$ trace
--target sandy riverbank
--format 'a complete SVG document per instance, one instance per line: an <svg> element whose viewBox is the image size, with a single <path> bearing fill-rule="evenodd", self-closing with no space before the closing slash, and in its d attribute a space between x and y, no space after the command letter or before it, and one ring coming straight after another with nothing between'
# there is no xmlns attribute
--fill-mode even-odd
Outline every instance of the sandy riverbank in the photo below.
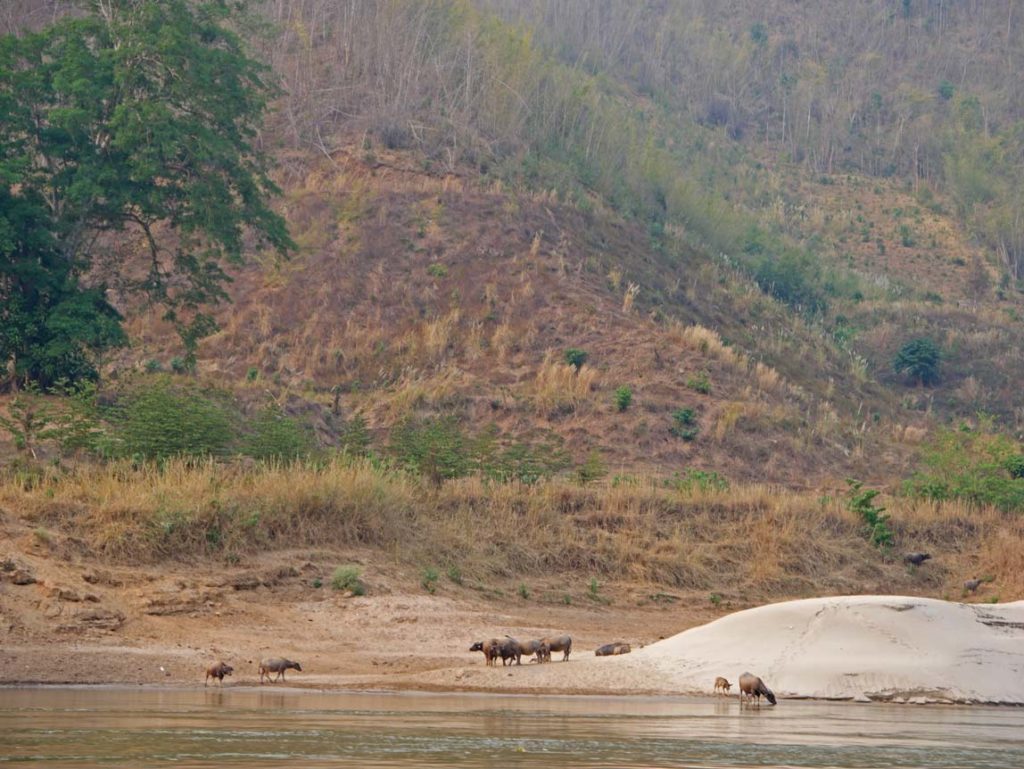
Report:
<svg viewBox="0 0 1024 769"><path fill-rule="evenodd" d="M209 563L133 567L99 566L76 554L58 559L27 535L11 543L0 580L0 684L39 683L201 685L205 666L222 659L236 667L228 685L257 685L256 664L261 657L284 656L301 661L304 671L288 675L288 684L299 687L569 694L710 694L715 676L722 675L734 682L745 669L758 674L782 697L1024 704L1024 604L965 604L916 597L862 596L806 599L755 607L710 604L703 592L668 594L642 586L610 588L597 595L572 576L532 581L530 597L519 596L515 585L439 582L430 594L421 587L417 575L371 551L277 551L232 567ZM487 668L481 654L468 651L472 641L509 634L523 640L566 633L575 638L571 661ZM360 563L371 591L364 597L329 589L330 574L338 563ZM593 649L613 640L631 643L634 652L621 657L595 658Z"/></svg>

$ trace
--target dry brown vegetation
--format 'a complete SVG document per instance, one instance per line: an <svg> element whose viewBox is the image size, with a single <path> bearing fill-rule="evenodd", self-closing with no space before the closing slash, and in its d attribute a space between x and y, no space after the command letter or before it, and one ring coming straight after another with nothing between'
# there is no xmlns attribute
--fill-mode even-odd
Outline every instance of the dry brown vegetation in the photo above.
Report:
<svg viewBox="0 0 1024 769"><path fill-rule="evenodd" d="M488 484L474 477L434 486L363 463L332 462L316 465L250 467L170 462L160 468L123 463L89 468L30 484L9 476L0 487L0 503L6 516L15 515L50 536L106 562L137 565L173 559L213 558L230 562L253 552L307 546L369 546L401 563L453 566L476 580L571 573L627 584L642 584L716 593L745 601L839 592L913 592L958 598L961 580L975 576L992 578L988 594L1006 600L1024 596L1024 524L1018 516L956 503L942 504L888 500L897 544L891 554L869 545L859 520L846 509L843 499L756 485L721 490L690 484L668 486L654 478L635 478L617 485L582 486L560 480L536 485ZM935 558L925 568L908 572L900 560L903 550L928 550Z"/></svg>

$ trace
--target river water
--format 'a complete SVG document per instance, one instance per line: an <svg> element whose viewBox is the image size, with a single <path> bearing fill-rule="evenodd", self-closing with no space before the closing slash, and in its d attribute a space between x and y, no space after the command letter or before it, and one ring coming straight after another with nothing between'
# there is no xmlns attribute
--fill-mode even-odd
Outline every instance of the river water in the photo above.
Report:
<svg viewBox="0 0 1024 769"><path fill-rule="evenodd" d="M188 690L90 687L46 687L38 688L0 688L0 767L178 767L189 769L220 767L645 767L925 767L929 769L1024 768L1024 708L926 706L783 701L776 707L740 707L736 698L556 697L490 695L309 692L300 690L236 688Z"/></svg>

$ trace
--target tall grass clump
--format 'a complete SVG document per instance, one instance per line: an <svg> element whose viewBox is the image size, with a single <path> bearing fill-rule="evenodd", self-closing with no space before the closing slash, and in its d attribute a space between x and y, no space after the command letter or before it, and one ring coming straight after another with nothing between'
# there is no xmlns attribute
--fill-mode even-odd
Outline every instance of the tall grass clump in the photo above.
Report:
<svg viewBox="0 0 1024 769"><path fill-rule="evenodd" d="M548 353L535 376L535 402L539 411L544 414L555 415L572 413L588 398L597 380L597 373L593 368L558 362Z"/></svg>

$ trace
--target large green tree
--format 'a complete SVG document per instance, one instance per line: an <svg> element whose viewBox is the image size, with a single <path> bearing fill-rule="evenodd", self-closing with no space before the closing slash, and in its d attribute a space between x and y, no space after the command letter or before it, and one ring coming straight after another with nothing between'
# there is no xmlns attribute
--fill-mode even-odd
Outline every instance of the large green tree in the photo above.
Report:
<svg viewBox="0 0 1024 769"><path fill-rule="evenodd" d="M13 364L19 377L47 383L61 376L78 377L93 374L94 353L124 342L119 316L106 298L109 285L159 305L178 330L192 359L198 339L214 328L209 307L226 299L226 263L241 261L246 248L269 246L283 252L292 246L283 220L266 202L277 191L255 142L272 90L267 68L250 58L232 22L244 16L244 3L233 0L88 0L80 13L70 14L41 31L0 38L0 360Z"/></svg>

